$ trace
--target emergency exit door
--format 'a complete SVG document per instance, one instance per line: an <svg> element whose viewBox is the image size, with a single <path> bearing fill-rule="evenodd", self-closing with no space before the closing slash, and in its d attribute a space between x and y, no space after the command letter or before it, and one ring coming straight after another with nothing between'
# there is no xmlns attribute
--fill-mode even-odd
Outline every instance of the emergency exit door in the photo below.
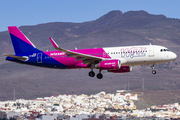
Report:
<svg viewBox="0 0 180 120"><path fill-rule="evenodd" d="M42 63L42 53L38 53L37 56L37 63Z"/></svg>

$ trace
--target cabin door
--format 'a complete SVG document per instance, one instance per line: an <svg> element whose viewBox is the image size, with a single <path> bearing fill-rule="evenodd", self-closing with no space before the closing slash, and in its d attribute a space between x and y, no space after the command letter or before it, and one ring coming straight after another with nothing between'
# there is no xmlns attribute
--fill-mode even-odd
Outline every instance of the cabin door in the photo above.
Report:
<svg viewBox="0 0 180 120"><path fill-rule="evenodd" d="M149 57L154 57L154 49L152 45L150 45L149 50Z"/></svg>

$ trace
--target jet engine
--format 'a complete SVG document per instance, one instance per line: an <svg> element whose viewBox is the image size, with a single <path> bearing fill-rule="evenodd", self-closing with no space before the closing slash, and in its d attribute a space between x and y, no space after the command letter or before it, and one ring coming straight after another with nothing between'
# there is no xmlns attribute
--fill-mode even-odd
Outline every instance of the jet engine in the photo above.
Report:
<svg viewBox="0 0 180 120"><path fill-rule="evenodd" d="M133 71L132 70L132 66L121 66L121 68L117 70L107 70L108 72L119 73L125 73Z"/></svg>
<svg viewBox="0 0 180 120"><path fill-rule="evenodd" d="M102 61L94 66L96 67L94 68L101 69L104 70L102 69L111 70L115 70L120 68L121 66L120 60L115 60L117 59L113 60L108 60Z"/></svg>

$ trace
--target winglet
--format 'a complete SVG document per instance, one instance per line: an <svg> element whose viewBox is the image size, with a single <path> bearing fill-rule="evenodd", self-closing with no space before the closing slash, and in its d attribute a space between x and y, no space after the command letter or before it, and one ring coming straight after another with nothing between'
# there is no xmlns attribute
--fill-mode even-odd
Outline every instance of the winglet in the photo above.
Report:
<svg viewBox="0 0 180 120"><path fill-rule="evenodd" d="M68 53L68 50L60 48L54 40L50 37L49 38L54 48L62 52L67 53Z"/></svg>
<svg viewBox="0 0 180 120"><path fill-rule="evenodd" d="M59 48L59 47L55 41L50 37L49 38L54 48Z"/></svg>

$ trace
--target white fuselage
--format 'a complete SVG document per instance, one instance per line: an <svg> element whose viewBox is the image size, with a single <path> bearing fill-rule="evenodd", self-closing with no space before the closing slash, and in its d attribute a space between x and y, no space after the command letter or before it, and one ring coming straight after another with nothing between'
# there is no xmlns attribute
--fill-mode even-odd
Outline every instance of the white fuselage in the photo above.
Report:
<svg viewBox="0 0 180 120"><path fill-rule="evenodd" d="M144 45L142 46L135 46L117 47L107 48L103 48L107 54L108 55L112 58L110 59L118 59L120 60L122 65L141 65L156 64L168 62L174 60L177 56L176 54L170 51L165 47L156 45Z"/></svg>

